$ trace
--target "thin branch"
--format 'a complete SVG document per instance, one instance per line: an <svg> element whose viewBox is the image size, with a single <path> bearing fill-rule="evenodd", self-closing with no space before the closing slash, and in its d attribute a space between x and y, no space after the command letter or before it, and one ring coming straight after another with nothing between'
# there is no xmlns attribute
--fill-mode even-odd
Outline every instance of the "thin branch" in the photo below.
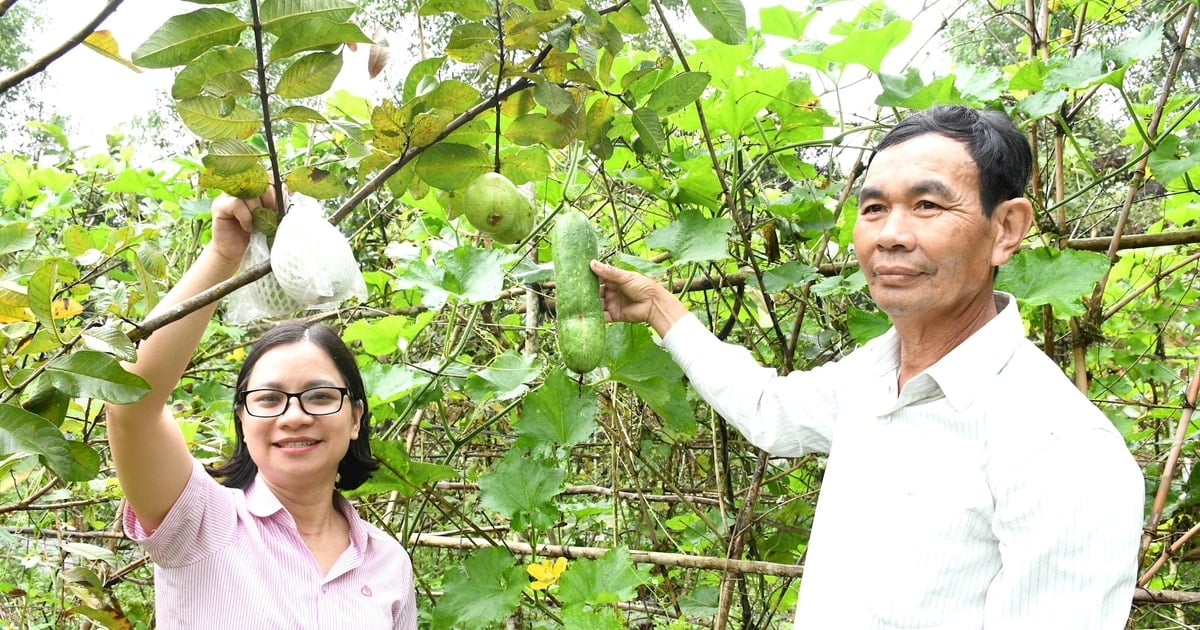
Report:
<svg viewBox="0 0 1200 630"><path fill-rule="evenodd" d="M52 63L83 42L110 15L122 4L123 0L109 0L103 9L81 30L69 38L58 47L24 68L19 70L0 81L0 95L11 89L45 69Z"/></svg>

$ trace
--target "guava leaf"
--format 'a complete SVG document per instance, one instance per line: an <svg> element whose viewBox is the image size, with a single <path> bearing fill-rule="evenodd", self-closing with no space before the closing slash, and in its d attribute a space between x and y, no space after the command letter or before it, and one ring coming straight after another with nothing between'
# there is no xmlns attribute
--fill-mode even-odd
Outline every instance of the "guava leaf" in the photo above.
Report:
<svg viewBox="0 0 1200 630"><path fill-rule="evenodd" d="M221 9L205 8L192 12L171 17L161 26L140 46L131 55L132 62L144 68L166 68L186 64L214 46L235 45L248 25L235 15Z"/></svg>
<svg viewBox="0 0 1200 630"><path fill-rule="evenodd" d="M556 148L564 148L573 137L571 130L562 123L539 112L533 112L519 117L507 126L504 131L504 137L516 144L522 146L531 146L536 144Z"/></svg>
<svg viewBox="0 0 1200 630"><path fill-rule="evenodd" d="M136 346L125 332L113 323L108 323L102 326L88 329L81 333L81 340L88 349L114 356L120 360L132 362L136 360Z"/></svg>
<svg viewBox="0 0 1200 630"><path fill-rule="evenodd" d="M0 225L0 255L12 253L32 248L36 243L36 235L31 223L20 221Z"/></svg>
<svg viewBox="0 0 1200 630"><path fill-rule="evenodd" d="M1081 297L1092 294L1096 284L1111 267L1108 258L1100 253L1076 250L1058 250L1047 246L1035 249L1020 251L1005 265L1001 267L996 283L997 289L1012 293L1027 306L1051 305L1058 314L1072 316L1081 315L1086 311Z"/></svg>
<svg viewBox="0 0 1200 630"><path fill-rule="evenodd" d="M645 108L638 108L633 111L632 123L639 136L642 148L654 154L660 154L665 147L666 139L661 120L658 115L653 109Z"/></svg>
<svg viewBox="0 0 1200 630"><path fill-rule="evenodd" d="M203 95L205 85L216 77L231 73L240 73L255 67L256 59L253 50L235 46L221 46L205 52L194 59L178 72L172 87L172 97L178 100Z"/></svg>
<svg viewBox="0 0 1200 630"><path fill-rule="evenodd" d="M672 437L689 436L695 433L698 425L687 401L687 392L683 382L683 373L667 352L654 342L647 327L627 324L613 324L608 326L606 334L608 365L611 379L628 386L662 418Z"/></svg>
<svg viewBox="0 0 1200 630"><path fill-rule="evenodd" d="M280 36L271 47L269 55L270 62L274 62L305 51L331 51L347 43L371 43L371 39L363 33L357 25L350 23L340 23L321 18L314 18L297 22L281 32Z"/></svg>
<svg viewBox="0 0 1200 630"><path fill-rule="evenodd" d="M149 385L142 377L124 370L116 360L110 356L96 351L84 350L52 360L46 367L45 375L56 388L73 396L87 397L120 404L130 404L142 399L150 390Z"/></svg>
<svg viewBox="0 0 1200 630"><path fill-rule="evenodd" d="M490 53L494 48L497 35L495 31L485 24L478 22L461 22L454 27L446 44L445 53L450 58L463 63L473 63L482 59L484 55Z"/></svg>
<svg viewBox="0 0 1200 630"><path fill-rule="evenodd" d="M204 166L215 174L225 176L235 175L253 169L265 154L244 140L230 139L214 140L208 144L208 153L201 159Z"/></svg>
<svg viewBox="0 0 1200 630"><path fill-rule="evenodd" d="M96 30L87 36L83 42L85 46L110 59L117 62L138 73L143 71L138 67L120 55L119 46L111 31L107 30Z"/></svg>
<svg viewBox="0 0 1200 630"><path fill-rule="evenodd" d="M229 106L221 99L210 96L198 96L178 101L177 109L184 124L197 135L207 140L230 139L246 139L255 133L263 123L257 112L241 105L235 104Z"/></svg>
<svg viewBox="0 0 1200 630"><path fill-rule="evenodd" d="M747 32L745 8L740 0L688 0L688 4L698 21L714 38L723 43L734 45L747 41Z"/></svg>
<svg viewBox="0 0 1200 630"><path fill-rule="evenodd" d="M598 559L580 559L572 561L561 577L556 595L566 607L589 605L594 606L611 603L629 601L637 597L637 588L650 580L645 571L636 568L626 547L618 547L608 551Z"/></svg>
<svg viewBox="0 0 1200 630"><path fill-rule="evenodd" d="M506 548L492 547L475 551L461 565L453 564L448 568L443 583L443 594L438 600L433 612L433 627L449 629L453 628L470 629L484 628L508 618L515 611L529 579L523 567L516 565L514 557Z"/></svg>
<svg viewBox="0 0 1200 630"><path fill-rule="evenodd" d="M336 173L316 166L308 165L293 169L284 176L284 180L288 188L293 192L300 193L321 200L332 199L349 193L351 187Z"/></svg>
<svg viewBox="0 0 1200 630"><path fill-rule="evenodd" d="M541 367L535 356L525 356L512 352L506 352L498 357L486 368L473 372L468 378L463 390L472 400L482 401L494 396L497 400L509 400L520 396L528 391L528 383L541 374Z"/></svg>
<svg viewBox="0 0 1200 630"><path fill-rule="evenodd" d="M260 18L264 30L278 35L297 26L302 22L318 19L335 23L344 22L350 18L357 9L355 4L341 0L306 0L302 2L294 0L264 0L261 5Z"/></svg>
<svg viewBox="0 0 1200 630"><path fill-rule="evenodd" d="M662 118L667 116L692 103L700 97L709 84L711 77L707 72L681 72L665 81L654 89L646 103L646 107L653 110Z"/></svg>
<svg viewBox="0 0 1200 630"><path fill-rule="evenodd" d="M479 482L481 507L501 514L511 520L513 529L520 530L531 524L542 529L553 523L558 516L558 509L552 499L563 491L566 470L536 457L530 456L518 449L511 449L493 470L482 477Z"/></svg>
<svg viewBox="0 0 1200 630"><path fill-rule="evenodd" d="M710 219L703 216L698 209L688 209L679 214L678 218L670 224L651 233L645 240L649 247L668 250L673 256L673 266L691 262L703 262L723 260L728 257L728 240L734 224L728 218L720 217Z"/></svg>
<svg viewBox="0 0 1200 630"><path fill-rule="evenodd" d="M444 190L457 190L465 187L478 176L491 170L494 166L493 159L481 148L461 144L442 142L430 146L420 154L415 167L417 174L431 186Z"/></svg>
<svg viewBox="0 0 1200 630"><path fill-rule="evenodd" d="M58 476L67 481L84 481L94 478L99 468L99 456L93 449L81 443L68 441L55 426L45 419L14 405L0 402L0 456L23 453L35 455Z"/></svg>
<svg viewBox="0 0 1200 630"><path fill-rule="evenodd" d="M299 99L323 94L331 87L342 68L343 60L341 55L323 52L316 52L298 58L284 71L275 87L275 93L286 99Z"/></svg>
<svg viewBox="0 0 1200 630"><path fill-rule="evenodd" d="M542 386L524 399L524 405L517 427L518 434L559 445L568 448L582 442L590 437L596 428L596 416L599 410L599 404L592 386L581 387L562 370L555 370L548 375Z"/></svg>

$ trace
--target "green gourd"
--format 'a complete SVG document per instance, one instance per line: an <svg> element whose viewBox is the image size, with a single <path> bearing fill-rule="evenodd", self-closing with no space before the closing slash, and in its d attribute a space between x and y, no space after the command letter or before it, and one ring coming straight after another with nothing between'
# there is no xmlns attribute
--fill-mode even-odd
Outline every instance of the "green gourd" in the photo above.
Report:
<svg viewBox="0 0 1200 630"><path fill-rule="evenodd" d="M578 373L586 373L598 367L605 359L605 328L604 311L599 292L599 281L590 268L590 261L598 257L598 237L593 227L584 215L577 211L567 211L556 219L553 237L553 259L555 271L558 345L565 364L571 370Z"/></svg>

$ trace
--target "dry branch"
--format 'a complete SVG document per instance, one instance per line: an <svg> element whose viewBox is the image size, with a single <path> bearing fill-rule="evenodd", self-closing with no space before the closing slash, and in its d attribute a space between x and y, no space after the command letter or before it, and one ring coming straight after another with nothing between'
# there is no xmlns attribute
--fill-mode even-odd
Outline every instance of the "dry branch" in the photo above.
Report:
<svg viewBox="0 0 1200 630"><path fill-rule="evenodd" d="M24 68L17 71L0 81L0 95L31 77L44 70L53 62L83 42L110 15L119 7L123 0L109 0L103 9L83 28L58 47Z"/></svg>
<svg viewBox="0 0 1200 630"><path fill-rule="evenodd" d="M761 561L742 560L672 553L637 550L629 550L633 562L679 567L795 578L801 577L803 568L798 565L776 563ZM530 544L517 541L499 541L494 543L485 539L457 536L445 536L414 534L408 540L409 548L418 546L447 549L479 549L501 546L518 555L534 555L534 549ZM609 552L611 548L569 546L543 544L538 546L536 552L537 556L597 559Z"/></svg>

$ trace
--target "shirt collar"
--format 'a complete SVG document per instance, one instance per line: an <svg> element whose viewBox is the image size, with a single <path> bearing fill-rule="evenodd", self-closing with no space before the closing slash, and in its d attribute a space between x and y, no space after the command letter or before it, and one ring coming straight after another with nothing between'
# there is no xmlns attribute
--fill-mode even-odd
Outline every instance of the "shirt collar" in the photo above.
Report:
<svg viewBox="0 0 1200 630"><path fill-rule="evenodd" d="M266 519L271 518L278 514L282 514L294 529L294 520L258 473L253 483L244 492L246 507L249 513L257 518ZM357 513L349 501L340 494L335 494L334 501L338 509L344 516L349 524L351 542L353 547L361 553L366 549L369 532L364 521L358 517Z"/></svg>
<svg viewBox="0 0 1200 630"><path fill-rule="evenodd" d="M925 371L935 381L951 406L957 411L962 411L978 398L978 390L988 386L989 378L998 373L1009 361L1025 334L1024 326L1014 296L1001 292L993 292L999 314Z"/></svg>

